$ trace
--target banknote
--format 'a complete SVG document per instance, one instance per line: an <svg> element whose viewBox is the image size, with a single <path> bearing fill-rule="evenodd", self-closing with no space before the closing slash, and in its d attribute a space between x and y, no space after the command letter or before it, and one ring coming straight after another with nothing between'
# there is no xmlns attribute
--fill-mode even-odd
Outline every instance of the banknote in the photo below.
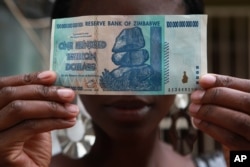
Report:
<svg viewBox="0 0 250 167"><path fill-rule="evenodd" d="M190 93L199 87L199 79L203 74L207 73L207 50L206 45L207 39L206 35L207 27L207 15L102 15L97 16L86 16L58 19L54 19L52 23L51 44L51 59L50 68L57 73L57 78L56 85L67 87L73 89L79 94L110 95L129 95L133 94L140 95L158 95L177 94L182 93L186 94Z"/></svg>

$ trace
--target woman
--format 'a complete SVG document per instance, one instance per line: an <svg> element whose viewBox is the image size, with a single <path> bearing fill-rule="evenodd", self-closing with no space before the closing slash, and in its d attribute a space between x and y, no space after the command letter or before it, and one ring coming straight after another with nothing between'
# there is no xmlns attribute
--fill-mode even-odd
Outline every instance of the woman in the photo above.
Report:
<svg viewBox="0 0 250 167"><path fill-rule="evenodd" d="M175 96L100 96L81 96L82 101L92 118L96 136L96 141L90 152L82 159L77 161L67 160L57 157L57 163L61 162L60 166L64 165L81 166L124 167L137 167L162 166L181 167L185 166L190 167L194 167L193 160L189 157L183 157L174 152L171 147L160 140L159 135L159 130L158 125L161 119L168 113L170 108L173 103ZM130 15L153 14L187 14L191 10L189 5L180 0L176 1L170 1L160 0L155 2L142 0L136 1L130 0L124 1L110 0L96 2L92 1L74 1L70 4L71 8L62 12L58 12L62 6L62 2L58 1L55 6L53 18L87 15ZM195 12L202 12L202 5L201 9L197 7ZM192 1L197 6L201 4Z"/></svg>

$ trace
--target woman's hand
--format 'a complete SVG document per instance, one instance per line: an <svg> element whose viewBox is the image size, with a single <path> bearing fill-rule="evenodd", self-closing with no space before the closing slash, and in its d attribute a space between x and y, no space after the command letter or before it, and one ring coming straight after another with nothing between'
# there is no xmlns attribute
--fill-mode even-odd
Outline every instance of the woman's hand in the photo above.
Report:
<svg viewBox="0 0 250 167"><path fill-rule="evenodd" d="M76 117L79 111L78 107L76 105L70 104L73 100L75 95L73 90L52 86L56 79L56 74L51 71L46 71L46 72L8 77L1 77L0 80L0 166L23 167L48 167L51 159L51 146L50 131L52 130L66 128L73 126L75 123Z"/></svg>
<svg viewBox="0 0 250 167"><path fill-rule="evenodd" d="M201 77L200 84L203 90L198 90L191 94L191 102L189 109L190 115L193 117L193 121L196 127L208 134L225 146L228 150L250 150L250 84L250 80L245 79L241 79L232 77L219 75L208 74Z"/></svg>

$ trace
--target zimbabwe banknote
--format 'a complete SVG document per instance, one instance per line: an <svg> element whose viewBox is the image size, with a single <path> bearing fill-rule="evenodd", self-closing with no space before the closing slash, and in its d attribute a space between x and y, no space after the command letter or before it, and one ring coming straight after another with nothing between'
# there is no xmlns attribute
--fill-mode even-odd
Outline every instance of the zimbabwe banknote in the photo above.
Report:
<svg viewBox="0 0 250 167"><path fill-rule="evenodd" d="M81 94L114 95L128 95L132 94L147 95L159 95L185 93L190 93L199 87L199 79L203 74L207 73L207 15L119 15L110 15L100 16L87 16L58 19L53 20L52 26L51 43L51 69L57 73L57 78L56 85L59 85L70 88Z"/></svg>

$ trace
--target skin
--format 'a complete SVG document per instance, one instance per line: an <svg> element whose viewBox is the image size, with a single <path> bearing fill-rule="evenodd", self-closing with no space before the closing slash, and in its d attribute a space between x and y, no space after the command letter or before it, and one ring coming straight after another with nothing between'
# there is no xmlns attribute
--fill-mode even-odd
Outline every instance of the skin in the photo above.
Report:
<svg viewBox="0 0 250 167"><path fill-rule="evenodd" d="M245 132L248 132L250 128L250 114L249 107L250 91L249 84L250 86L250 81L245 79L240 79L232 77L219 75L211 75L207 74L202 77L200 83L204 90L199 90L195 92L191 95L192 102L189 108L191 114L194 118L194 124L200 129L205 132L209 134L220 142L223 143L226 148L232 150L250 150L250 134Z"/></svg>
<svg viewBox="0 0 250 167"><path fill-rule="evenodd" d="M75 95L72 90L54 86L53 85L56 79L56 74L50 71L46 71L41 73L35 73L24 75L5 77L0 77L0 166L10 167L45 167L49 166L51 159L51 144L49 131L57 129L67 128L73 126L79 110L77 106L70 104L73 100ZM146 97L134 96L129 98L125 97L118 103L114 97L110 98L90 96L89 97L83 96L82 99L93 118L97 135L97 141L90 154L83 159L76 161L69 160L65 157L57 157L52 161L51 166L55 165L57 159L63 164L55 166L82 166L86 167L91 166L119 166L142 167L159 166L182 166L189 165L190 159L182 157L174 152L170 147L159 140L156 125L164 114L167 114L167 110L172 102L173 96ZM249 113L249 89L250 81L226 76L209 74L201 78L200 83L204 90L195 92L191 95L192 103L189 108L191 116L195 118L194 124L203 131L209 134L222 143L228 149L241 150L246 149L250 149L249 134L244 132L249 131L249 124L250 120ZM178 0L158 0L152 3L141 0L135 1L130 0L128 1L121 1L122 4L109 9L111 1L98 3L94 1L90 4L83 4L91 2L84 1L80 1L72 7L71 15L83 15L95 10L97 10L95 14L103 14L98 12L102 11L108 14L155 14L165 14L184 13L184 8ZM133 113L139 112L140 109L132 109L131 105L129 113L132 119L128 118L120 120L120 116L114 116L114 111L124 115L124 104L129 103L130 99L146 104L149 108L146 113L139 116ZM148 120L153 125L146 124ZM160 3L165 5L156 5ZM93 101L96 101L93 106ZM102 117L97 115L102 114Z"/></svg>
<svg viewBox="0 0 250 167"><path fill-rule="evenodd" d="M249 84L250 86L250 81L246 79L235 78L235 77L212 74L207 74L202 77L200 81L200 85L204 90L198 90L192 93L191 98L192 102L189 107L189 112L193 120L194 125L202 131L208 134L223 145L224 154L229 167L229 156L230 150L245 150L250 151L250 134L248 133L250 128L250 112L249 107L250 91Z"/></svg>
<svg viewBox="0 0 250 167"><path fill-rule="evenodd" d="M46 167L50 164L51 150L50 131L54 129L68 128L75 124L75 118L79 111L78 107L69 103L74 99L74 92L71 90L52 86L56 79L56 74L53 72L47 71L49 72L38 73L0 78L0 149L0 158L1 156L0 166L25 167Z"/></svg>

